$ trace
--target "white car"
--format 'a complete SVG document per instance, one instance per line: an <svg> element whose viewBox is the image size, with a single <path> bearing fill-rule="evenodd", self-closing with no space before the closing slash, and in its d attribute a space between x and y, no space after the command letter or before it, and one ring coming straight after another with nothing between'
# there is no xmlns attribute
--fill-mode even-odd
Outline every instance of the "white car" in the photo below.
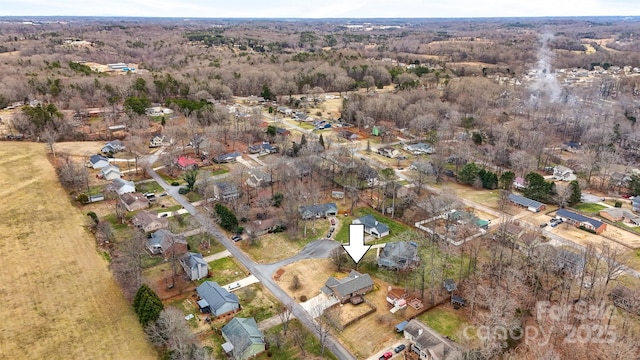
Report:
<svg viewBox="0 0 640 360"><path fill-rule="evenodd" d="M188 320L186 321L193 319L195 316L193 314L189 314L185 316L185 320Z"/></svg>
<svg viewBox="0 0 640 360"><path fill-rule="evenodd" d="M231 290L239 288L241 286L239 282L236 282L236 283L229 285L229 290Z"/></svg>

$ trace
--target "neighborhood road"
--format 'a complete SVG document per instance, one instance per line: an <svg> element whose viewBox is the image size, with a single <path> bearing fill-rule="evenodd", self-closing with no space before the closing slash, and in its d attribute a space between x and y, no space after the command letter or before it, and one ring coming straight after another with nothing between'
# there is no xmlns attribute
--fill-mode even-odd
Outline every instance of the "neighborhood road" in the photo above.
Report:
<svg viewBox="0 0 640 360"><path fill-rule="evenodd" d="M178 193L179 186L171 186L164 181L154 170L149 170L149 175L170 195L191 214L194 218L198 220L208 233L212 235L237 259L285 306L290 306L293 315L318 338L320 338L320 334L317 329L317 324L312 316L277 285L271 275L269 266L264 267L259 265L254 262L231 241L218 227L206 213L199 212L191 203ZM326 339L326 348L341 360L355 360L354 356L340 343L332 336L329 333ZM154 163L160 153L158 152L154 155L150 156L150 163ZM308 251L310 255L317 254L315 248Z"/></svg>

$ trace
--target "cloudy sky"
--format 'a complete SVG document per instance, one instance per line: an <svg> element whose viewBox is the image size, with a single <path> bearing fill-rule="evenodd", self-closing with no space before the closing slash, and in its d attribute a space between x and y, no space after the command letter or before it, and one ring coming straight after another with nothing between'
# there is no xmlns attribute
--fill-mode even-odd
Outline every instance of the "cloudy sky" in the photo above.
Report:
<svg viewBox="0 0 640 360"><path fill-rule="evenodd" d="M470 0L322 0L318 1L304 0L242 0L238 1L210 0L88 0L0 0L0 16L129 16L194 18L199 17L302 18L359 18L404 17L424 18L435 17L519 17L544 16L640 16L640 0L632 0Z"/></svg>

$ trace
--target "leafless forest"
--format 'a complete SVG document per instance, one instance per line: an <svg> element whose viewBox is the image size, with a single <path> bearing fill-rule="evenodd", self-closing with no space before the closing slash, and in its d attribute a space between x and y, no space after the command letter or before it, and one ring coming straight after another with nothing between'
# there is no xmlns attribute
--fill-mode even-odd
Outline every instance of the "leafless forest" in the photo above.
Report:
<svg viewBox="0 0 640 360"><path fill-rule="evenodd" d="M370 131L374 127L393 129L382 142L397 141L392 135L428 142L438 150L429 160L435 175L417 181L440 183L443 169L453 163L457 172L469 161L500 176L509 170L519 177L553 164L564 164L576 170L580 187L608 195L639 191L640 178L633 176L634 191L626 179L640 163L640 132L636 123L640 113L640 22L616 18L579 18L575 19L373 20L366 22L331 20L272 21L112 19L57 19L28 23L9 19L0 22L0 109L16 110L2 113L2 137L22 136L52 144L62 140L112 140L105 127L126 125L128 148L146 152L149 136L161 131L182 146L203 137L208 140L195 153L222 154L230 141L247 144L270 139L317 174L329 174L318 153L327 149L338 159L350 156L348 146L331 148L339 139L310 137L303 150L260 126L267 109L275 114L280 106L301 110L319 108L310 115L351 124L358 131ZM570 309L580 300L593 307L607 303L622 256L606 246L590 246L581 256L588 269L581 278L554 271L549 254L537 249L537 239L517 253L502 227L489 257L482 261L478 244L455 250L476 261L460 287L473 306L471 312L477 325L510 327L536 324L550 333L548 345L530 342L508 342L496 336L476 346L469 358L552 359L638 359L638 317L607 308L606 335L615 323L616 341L568 342L556 339L576 338L575 329L593 324L593 319L572 314L555 317L534 316L536 301L547 301ZM284 196L282 207L291 232L298 230L297 213L302 195L329 181L317 175L309 184L276 187ZM420 191L402 205L424 217L452 205L446 197L422 198ZM154 104L163 104L184 116L180 122L151 121L144 110ZM261 97L268 102L240 118L227 109L237 98ZM332 93L343 99L337 115L321 109L325 95ZM287 164L275 163L271 176L285 182ZM126 63L132 71L102 71L100 65ZM169 149L161 160L168 167L175 166L176 153ZM552 199L561 205L568 199L558 191ZM233 205L239 219L248 209ZM21 107L35 101L37 111ZM65 181L73 188L74 176ZM395 199L395 182L389 196ZM101 113L98 122L92 114Z"/></svg>

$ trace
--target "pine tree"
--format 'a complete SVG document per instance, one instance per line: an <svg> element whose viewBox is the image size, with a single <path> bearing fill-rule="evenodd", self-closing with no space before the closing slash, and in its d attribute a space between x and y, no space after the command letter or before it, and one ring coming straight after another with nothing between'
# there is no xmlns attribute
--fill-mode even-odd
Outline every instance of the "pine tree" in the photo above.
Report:
<svg viewBox="0 0 640 360"><path fill-rule="evenodd" d="M140 323L144 326L158 319L160 313L164 308L160 299L156 293L144 283L138 290L134 298L133 306L134 310L138 317Z"/></svg>
<svg viewBox="0 0 640 360"><path fill-rule="evenodd" d="M571 189L571 194L569 200L569 205L571 206L576 204L580 202L582 197L581 192L580 186L577 180L574 180L569 183L569 185Z"/></svg>
<svg viewBox="0 0 640 360"><path fill-rule="evenodd" d="M325 145L324 141L323 136L321 133L319 139L319 143L323 148L324 149L325 149Z"/></svg>

